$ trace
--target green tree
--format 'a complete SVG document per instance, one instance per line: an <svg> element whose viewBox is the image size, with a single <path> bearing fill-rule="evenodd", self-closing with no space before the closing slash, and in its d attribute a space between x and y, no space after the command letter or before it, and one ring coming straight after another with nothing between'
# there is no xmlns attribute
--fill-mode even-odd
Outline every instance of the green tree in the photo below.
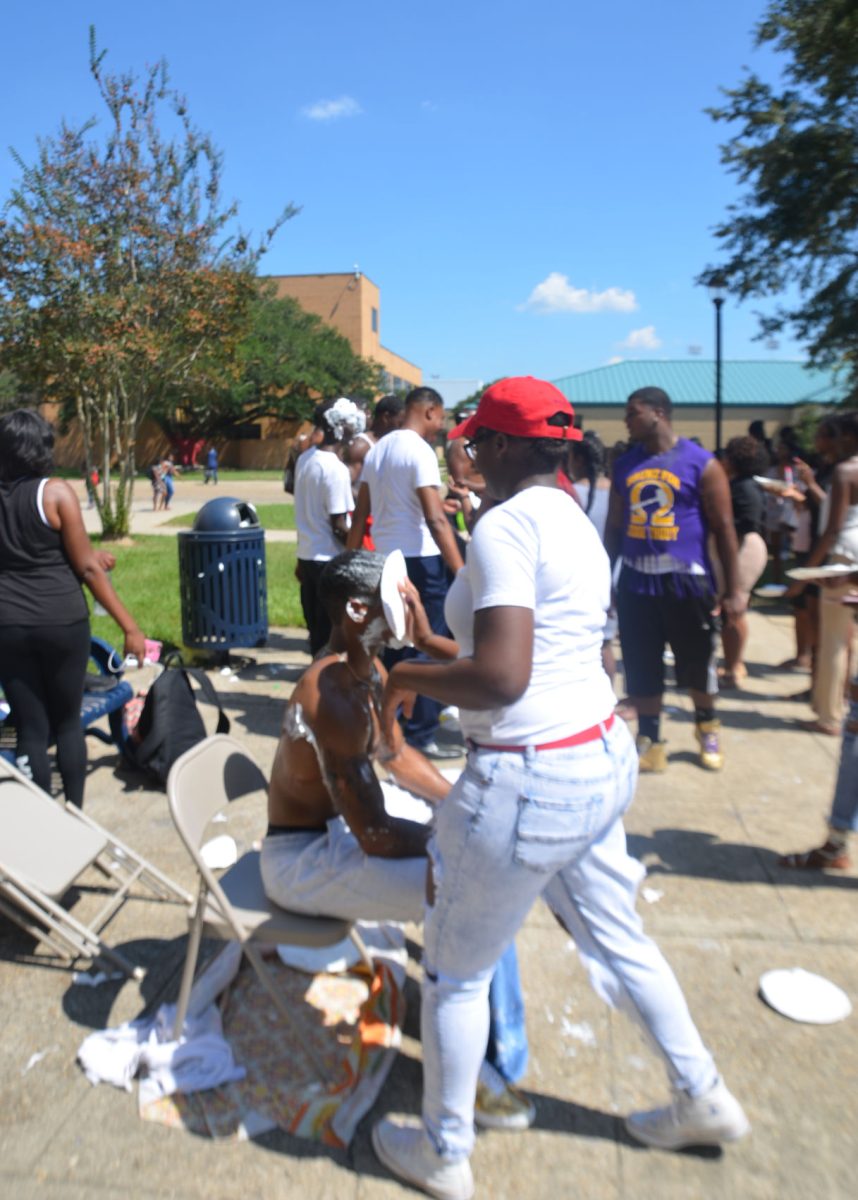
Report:
<svg viewBox="0 0 858 1200"><path fill-rule="evenodd" d="M13 408L17 406L20 393L20 387L16 378L12 372L4 369L0 369L0 410L4 410Z"/></svg>
<svg viewBox="0 0 858 1200"><path fill-rule="evenodd" d="M276 298L273 286L263 280L250 308L248 331L235 348L235 377L222 388L203 387L178 405L184 429L191 435L226 431L236 422L253 422L265 417L290 419L309 416L320 398L341 395L371 398L381 390L381 367L356 355L347 339L316 315L306 312L293 298ZM173 414L165 413L168 422Z"/></svg>
<svg viewBox="0 0 858 1200"><path fill-rule="evenodd" d="M75 130L63 123L57 136L40 140L35 164L28 166L15 154L23 177L0 215L0 367L14 372L22 387L61 405L63 419L78 418L89 468L96 460L103 477L98 503L106 537L128 533L138 426L149 411L163 406L168 396L218 380L235 369L235 351L247 329L249 309L256 295L255 265L279 225L296 211L289 207L254 248L243 235L230 236L237 208L220 202L221 157L209 138L192 125L184 98L171 88L163 61L142 76L107 74L90 29L90 70L110 120L103 138L92 137L94 119Z"/></svg>
<svg viewBox="0 0 858 1200"><path fill-rule="evenodd" d="M709 111L714 120L734 125L737 131L721 148L722 161L745 189L715 232L728 256L724 262L706 268L701 280L719 277L738 298L780 297L788 288L797 291L796 303L779 300L773 315L760 316L761 337L789 328L807 345L811 361L822 366L845 365L853 388L858 392L858 7L853 0L772 0L755 32L756 46L771 45L783 55L782 80L772 84L747 71L739 87L725 90L726 104Z"/></svg>

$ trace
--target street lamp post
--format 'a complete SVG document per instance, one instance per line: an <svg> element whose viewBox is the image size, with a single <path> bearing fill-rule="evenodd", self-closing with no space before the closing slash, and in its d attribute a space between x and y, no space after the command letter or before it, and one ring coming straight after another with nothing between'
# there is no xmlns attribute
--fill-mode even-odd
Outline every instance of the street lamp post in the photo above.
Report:
<svg viewBox="0 0 858 1200"><path fill-rule="evenodd" d="M726 295L726 288L722 279L715 277L710 282L708 286L709 294L715 308L715 436L716 454L722 450L722 330L721 313Z"/></svg>

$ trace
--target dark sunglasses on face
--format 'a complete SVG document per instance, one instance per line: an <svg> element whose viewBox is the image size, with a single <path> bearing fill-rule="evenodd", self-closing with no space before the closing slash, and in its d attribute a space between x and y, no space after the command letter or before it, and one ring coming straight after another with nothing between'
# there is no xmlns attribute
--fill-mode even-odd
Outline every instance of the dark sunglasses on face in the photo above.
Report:
<svg viewBox="0 0 858 1200"><path fill-rule="evenodd" d="M484 430L479 433L472 439L466 442L464 446L464 450L471 461L475 460L478 447L482 443L488 440L492 435L492 431L488 430Z"/></svg>

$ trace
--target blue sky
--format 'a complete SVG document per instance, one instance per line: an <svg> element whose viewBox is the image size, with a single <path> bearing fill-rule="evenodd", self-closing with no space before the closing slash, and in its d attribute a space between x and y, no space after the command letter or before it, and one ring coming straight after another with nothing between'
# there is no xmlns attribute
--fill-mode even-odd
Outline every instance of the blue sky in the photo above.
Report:
<svg viewBox="0 0 858 1200"><path fill-rule="evenodd" d="M88 70L88 24L93 23L113 71L138 70L164 56L198 126L210 132L225 155L224 195L239 202L242 227L261 232L288 200L303 208L280 232L260 269L268 274L346 271L357 265L381 287L382 342L424 368L424 378L488 378L525 372L552 378L624 358L687 358L691 346L713 355L713 305L693 278L716 253L711 230L736 192L719 163L718 144L727 134L701 111L719 100L718 87L738 83L744 63L770 74L776 67L769 52L753 52L751 32L764 7L760 0L656 0L618 0L601 6L576 0L412 4L402 1L316 3L198 0L129 6L92 0L36 0L4 10L0 82L0 198L7 196L19 172L6 147L32 159L37 136L102 113ZM801 349L784 337L776 350L755 341L754 304L724 308L724 354L735 359L801 357Z"/></svg>

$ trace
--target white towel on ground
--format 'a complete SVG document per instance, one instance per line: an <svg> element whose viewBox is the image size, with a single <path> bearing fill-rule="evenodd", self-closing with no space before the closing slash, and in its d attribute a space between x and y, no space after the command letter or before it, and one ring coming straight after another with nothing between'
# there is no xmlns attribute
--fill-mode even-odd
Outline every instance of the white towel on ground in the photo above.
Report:
<svg viewBox="0 0 858 1200"><path fill-rule="evenodd" d="M230 1045L223 1036L220 1012L213 1004L196 1016L188 1015L180 1041L172 1040L175 1005L162 1005L153 1018L133 1021L116 1028L90 1034L81 1045L77 1057L91 1083L107 1082L131 1092L134 1077L145 1071L146 1077L141 1083L141 1102L145 1103L178 1091L186 1093L203 1090L245 1078L245 1069L235 1064Z"/></svg>

